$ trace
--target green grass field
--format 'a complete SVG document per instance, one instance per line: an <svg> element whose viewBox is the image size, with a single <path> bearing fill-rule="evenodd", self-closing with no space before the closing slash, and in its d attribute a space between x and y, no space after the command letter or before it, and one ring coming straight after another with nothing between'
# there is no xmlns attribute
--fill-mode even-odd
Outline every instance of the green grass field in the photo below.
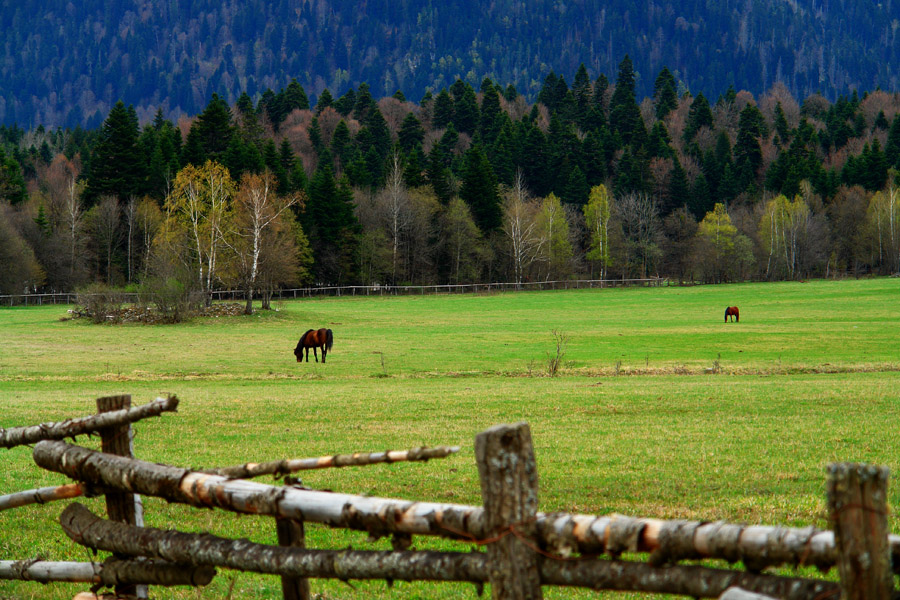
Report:
<svg viewBox="0 0 900 600"><path fill-rule="evenodd" d="M831 461L866 461L898 469L900 394L900 279L853 281L589 290L508 294L321 299L286 302L276 311L251 316L200 320L175 326L100 325L64 319L67 306L0 309L0 428L91 414L96 396L129 392L137 405L171 392L182 400L179 412L136 424L136 447L139 458L183 466L207 467L273 459L456 443L463 451L447 460L304 473L304 484L317 489L479 505L480 494L472 447L475 434L496 423L529 421L537 453L542 510L735 521L749 523L826 527L824 504L825 465ZM55 524L64 502L0 512L0 560L41 556L53 560L88 560L88 553L70 542ZM275 542L272 520L193 510L146 498L147 525ZM314 581L312 590L329 598L475 598L473 586L365 583ZM211 586L201 591L154 588L160 598L225 598L233 583L232 597L281 597L277 578L222 571ZM27 447L1 451L0 494L65 482L61 476L37 469ZM296 364L292 350L303 330L325 326L334 330L335 342L327 363ZM317 548L389 548L389 542L366 543L365 535L309 526L308 543ZM0 582L0 598L70 598L82 586ZM555 352L554 330L568 339L560 376L547 377L547 362ZM723 323L724 307L739 305L741 323ZM416 548L465 547L427 539L416 539ZM597 594L546 590L547 598L589 597ZM891 486L891 506L900 502L900 485ZM900 533L900 521L891 515L891 530ZM87 505L102 512L101 500L90 499ZM97 439L79 439L82 444L98 447Z"/></svg>

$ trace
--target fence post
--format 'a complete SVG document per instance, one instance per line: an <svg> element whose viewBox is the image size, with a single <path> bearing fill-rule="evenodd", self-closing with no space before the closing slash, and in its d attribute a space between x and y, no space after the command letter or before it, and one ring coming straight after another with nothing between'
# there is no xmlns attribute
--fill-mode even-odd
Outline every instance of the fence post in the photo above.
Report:
<svg viewBox="0 0 900 600"><path fill-rule="evenodd" d="M303 522L296 519L276 518L276 527L279 546L305 548L305 534ZM286 576L281 576L282 591L284 600L309 600L310 594L310 589L308 580L304 578L298 578ZM286 476L284 485L292 485L300 480Z"/></svg>
<svg viewBox="0 0 900 600"><path fill-rule="evenodd" d="M105 495L108 516L110 520L143 527L143 509L141 499L139 495L126 492L112 492ZM133 458L133 431L131 424L127 424L104 429L100 431L101 441L101 450L106 453ZM131 408L131 395L119 395L97 398L96 402L99 413ZM114 590L117 596L134 596L144 599L148 598L148 590L146 585L122 584L115 586Z"/></svg>
<svg viewBox="0 0 900 600"><path fill-rule="evenodd" d="M887 523L887 486L889 470L885 467L854 463L833 463L828 466L827 494L828 498L829 518L833 522L843 600L869 600L890 598L893 585Z"/></svg>
<svg viewBox="0 0 900 600"><path fill-rule="evenodd" d="M534 540L538 485L536 466L529 426L524 421L513 425L497 425L477 435L475 439L475 450L483 498L486 530L493 541L486 546L489 565L489 578L493 600L538 600L542 598L539 569L540 556L531 549L534 545L523 540Z"/></svg>

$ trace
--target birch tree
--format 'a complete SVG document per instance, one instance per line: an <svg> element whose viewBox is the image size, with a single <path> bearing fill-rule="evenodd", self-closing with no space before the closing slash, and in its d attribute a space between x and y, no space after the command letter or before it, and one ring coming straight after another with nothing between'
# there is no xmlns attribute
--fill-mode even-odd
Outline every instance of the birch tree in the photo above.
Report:
<svg viewBox="0 0 900 600"><path fill-rule="evenodd" d="M165 206L170 215L188 229L195 254L198 283L205 296L206 305L210 306L212 299L212 289L215 282L218 257L224 234L224 225L229 215L234 188L234 184L226 168L217 162L207 161L200 169L189 164L177 174L172 194L166 200Z"/></svg>
<svg viewBox="0 0 900 600"><path fill-rule="evenodd" d="M551 193L542 201L540 211L537 217L537 229L542 240L543 253L542 259L547 265L545 281L549 281L551 277L560 278L567 276L570 270L573 250L569 235L569 225L560 200L555 194Z"/></svg>
<svg viewBox="0 0 900 600"><path fill-rule="evenodd" d="M264 245L264 236L277 220L292 206L300 202L301 198L297 195L279 196L275 191L277 183L270 171L262 175L252 174L244 174L235 198L234 207L234 231L236 236L231 246L239 263L246 296L246 304L244 314L252 314L252 303L257 284L261 256Z"/></svg>
<svg viewBox="0 0 900 600"><path fill-rule="evenodd" d="M471 212L466 202L458 197L453 197L441 216L444 246L452 262L451 282L458 283L464 280L474 279L478 257L483 249L482 236L480 231L475 223Z"/></svg>
<svg viewBox="0 0 900 600"><path fill-rule="evenodd" d="M798 194L792 201L782 194L767 202L761 219L759 232L761 243L767 254L766 277L771 278L783 273L786 278L793 279L798 276L803 253L807 250L807 243L812 217L810 209L803 197Z"/></svg>
<svg viewBox="0 0 900 600"><path fill-rule="evenodd" d="M411 203L403 178L403 166L398 153L394 153L391 158L385 186L376 197L376 205L382 217L391 247L391 282L396 284L397 278L398 264L401 257L401 246L407 234L413 219Z"/></svg>
<svg viewBox="0 0 900 600"><path fill-rule="evenodd" d="M614 207L622 228L625 253L625 268L622 275L630 267L636 267L639 277L646 277L648 272L654 267L656 259L660 256L659 241L661 225L656 204L650 196L644 193L629 193L617 199Z"/></svg>
<svg viewBox="0 0 900 600"><path fill-rule="evenodd" d="M610 261L609 242L609 223L611 212L610 206L611 202L606 186L602 184L591 189L588 202L583 208L586 223L590 236L590 248L586 256L589 260L596 261L600 267L600 279L605 279Z"/></svg>
<svg viewBox="0 0 900 600"><path fill-rule="evenodd" d="M506 193L503 208L503 217L502 230L508 240L508 251L512 261L515 282L519 287L524 280L526 271L536 260L543 246L543 239L538 235L536 218L537 204L529 199L524 174L520 168L516 173L513 185Z"/></svg>
<svg viewBox="0 0 900 600"><path fill-rule="evenodd" d="M900 193L893 183L893 177L891 181L887 189L875 193L870 200L867 212L867 221L874 235L878 253L879 265L895 273L900 267Z"/></svg>
<svg viewBox="0 0 900 600"><path fill-rule="evenodd" d="M724 204L718 201L713 209L706 214L697 230L697 261L707 280L716 283L727 281L735 254L735 239L738 235L737 227L733 225Z"/></svg>
<svg viewBox="0 0 900 600"><path fill-rule="evenodd" d="M93 224L94 235L98 245L105 255L107 285L112 285L112 260L114 252L121 240L122 235L121 224L121 210L118 199L114 196L102 196L98 205L91 210L91 220Z"/></svg>

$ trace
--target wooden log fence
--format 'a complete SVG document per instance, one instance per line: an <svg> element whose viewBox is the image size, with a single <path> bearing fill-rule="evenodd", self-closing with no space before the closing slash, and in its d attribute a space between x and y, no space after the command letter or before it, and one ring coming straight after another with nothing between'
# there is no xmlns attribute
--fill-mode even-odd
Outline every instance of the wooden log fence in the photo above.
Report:
<svg viewBox="0 0 900 600"><path fill-rule="evenodd" d="M0 559L0 579L34 581L43 583L60 582L87 583L98 584L111 587L124 584L150 584L162 586L204 586L211 582L216 573L212 566L192 566L184 563L176 564L165 561L141 558L124 560L111 558L101 563L59 562L36 560L10 561Z"/></svg>
<svg viewBox="0 0 900 600"><path fill-rule="evenodd" d="M234 512L295 519L369 532L373 536L398 533L475 540L489 538L482 507L401 500L281 487L194 472L181 468L123 459L58 441L44 441L35 446L32 457L39 466L94 485L107 486L121 485L124 489L198 507L216 507ZM836 549L833 533L812 528L791 528L633 518L619 515L599 516L543 513L535 515L536 537L541 546L563 556L574 553L619 555L623 552L656 552L654 563L661 564L700 558L743 561L755 570L778 565L831 567L836 564ZM900 535L890 537L891 552L900 566Z"/></svg>
<svg viewBox="0 0 900 600"><path fill-rule="evenodd" d="M157 464L68 444L47 433L33 448L35 464L75 479L81 489L155 496L167 501L275 518L279 546L270 546L212 536L148 529L96 517L80 505L71 504L60 519L65 532L80 545L115 553L121 563L139 557L194 567L221 567L280 575L285 599L308 599L307 578L461 581L491 585L492 598L541 599L541 586L554 585L664 593L710 598L744 593L779 598L824 598L843 594L849 598L888 598L893 582L891 563L900 573L900 537L886 533L886 470L857 465L836 465L829 468L829 504L835 531L635 518L616 515L599 516L538 512L536 464L527 423L493 427L476 437L475 447L484 503L483 507L371 497L311 490L291 485L273 486L242 479L263 474L285 475L298 470L446 457L459 449L445 447L253 463L204 472ZM392 536L394 551L316 550L304 548L303 529L305 522L369 532L370 537ZM763 568L812 565L824 570L838 565L842 583L759 573ZM437 536L476 544L471 552L425 552L408 550L414 535ZM678 564L699 558L743 562L747 571ZM622 553L650 553L647 563L621 560ZM56 495L48 489L20 493L43 501ZM0 500L19 506L27 503L14 494Z"/></svg>
<svg viewBox="0 0 900 600"><path fill-rule="evenodd" d="M306 470L352 466L411 461L425 461L438 458L445 458L459 451L459 446L440 446L433 448L422 447L399 451L391 451L334 455L315 458L291 459L261 463L246 463L242 465L203 470L201 472L233 479L248 479L269 474L279 476Z"/></svg>
<svg viewBox="0 0 900 600"><path fill-rule="evenodd" d="M490 556L481 552L310 550L266 545L215 536L145 528L138 531L126 525L102 520L77 503L66 508L60 518L62 528L70 538L86 547L139 556L148 556L196 565L215 565L240 570L302 578L367 579L458 581L480 584L492 581ZM715 598L729 587L739 585L745 589L794 599L809 598L838 591L838 584L819 580L762 575L739 571L690 566L673 566L662 570L643 563L586 558L576 561L540 561L537 572L540 584L614 590L636 590Z"/></svg>
<svg viewBox="0 0 900 600"><path fill-rule="evenodd" d="M0 448L10 448L21 445L29 445L44 440L57 440L75 437L79 435L95 433L103 429L124 425L152 416L158 416L164 412L173 412L177 410L178 400L174 395L164 399L160 398L147 404L133 408L125 408L78 419L71 419L61 422L51 422L32 426L0 429Z"/></svg>

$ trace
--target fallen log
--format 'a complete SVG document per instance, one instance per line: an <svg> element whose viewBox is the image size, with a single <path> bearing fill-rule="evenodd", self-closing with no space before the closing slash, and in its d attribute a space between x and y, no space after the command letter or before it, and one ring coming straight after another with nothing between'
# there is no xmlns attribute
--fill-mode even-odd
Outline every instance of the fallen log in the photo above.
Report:
<svg viewBox="0 0 900 600"><path fill-rule="evenodd" d="M82 484L76 483L53 487L48 487L18 492L6 495L0 496L0 511L15 508L32 504L43 504L51 501L74 498L84 494Z"/></svg>
<svg viewBox="0 0 900 600"><path fill-rule="evenodd" d="M434 448L423 447L400 451L390 451L371 453L358 453L299 459L291 459L261 463L252 463L222 468L198 470L200 472L222 476L231 479L247 479L270 474L278 476L306 470L387 463L410 461L425 461L437 458L444 458L459 451L459 447L438 446Z"/></svg>
<svg viewBox="0 0 900 600"><path fill-rule="evenodd" d="M139 558L131 560L109 559L102 563L54 562L40 560L0 561L0 579L34 581L43 583L62 582L88 583L109 586L125 583L145 583L164 586L204 586L210 583L217 572L210 566L191 566L164 561Z"/></svg>
<svg viewBox="0 0 900 600"><path fill-rule="evenodd" d="M484 553L391 551L315 550L258 544L243 540L233 540L207 534L195 534L146 528L140 529L98 518L83 506L73 503L64 510L60 518L62 528L71 539L86 547L125 554L148 556L176 562L224 567L247 571L306 578L456 581L483 583L489 581L489 563ZM753 574L739 571L692 566L655 567L641 563L584 558L572 561L545 559L540 564L541 584L624 591L628 590L676 594L705 598L717 597L729 587L738 585L747 590L790 599L806 599L838 590L838 584L826 581Z"/></svg>
<svg viewBox="0 0 900 600"><path fill-rule="evenodd" d="M147 404L129 409L123 409L95 415L58 422L50 422L31 426L0 429L0 448L11 448L16 446L33 444L42 440L59 440L67 438L73 438L78 435L92 433L104 428L131 423L149 417L158 416L163 412L175 412L178 405L178 400L174 395L167 398L159 398Z"/></svg>
<svg viewBox="0 0 900 600"><path fill-rule="evenodd" d="M477 542L489 537L484 525L484 510L480 507L369 497L274 486L194 472L179 468L109 455L57 441L44 441L35 446L32 457L39 466L94 485L139 493L199 507L215 507L240 513L263 514L365 531L376 537L396 533L431 535ZM536 517L536 538L541 546L564 556L574 553L619 555L624 552L651 552L664 550L653 559L655 564L673 564L680 560L707 558L746 562L752 570L779 565L814 565L825 570L835 564L835 549L833 533L812 528L803 529L630 518L619 515L601 516L538 513ZM891 535L889 539L896 571L900 573L900 536Z"/></svg>

